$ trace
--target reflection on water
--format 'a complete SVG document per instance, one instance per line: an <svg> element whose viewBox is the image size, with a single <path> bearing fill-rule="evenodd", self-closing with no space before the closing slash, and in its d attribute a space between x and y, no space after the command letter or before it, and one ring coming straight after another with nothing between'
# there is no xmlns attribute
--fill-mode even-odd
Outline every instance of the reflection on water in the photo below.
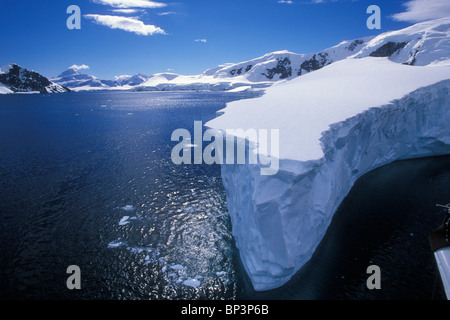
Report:
<svg viewBox="0 0 450 320"><path fill-rule="evenodd" d="M45 96L13 96L1 97L0 108L4 113L0 119L0 145L1 239L0 283L2 298L103 299L235 299L236 283L233 256L234 252L229 219L226 209L225 196L218 166L176 166L171 161L171 133L178 128L191 129L195 120L207 122L229 101L254 96L243 93L81 93ZM66 268L70 265L78 265L82 273L82 290L70 293L66 287Z"/></svg>

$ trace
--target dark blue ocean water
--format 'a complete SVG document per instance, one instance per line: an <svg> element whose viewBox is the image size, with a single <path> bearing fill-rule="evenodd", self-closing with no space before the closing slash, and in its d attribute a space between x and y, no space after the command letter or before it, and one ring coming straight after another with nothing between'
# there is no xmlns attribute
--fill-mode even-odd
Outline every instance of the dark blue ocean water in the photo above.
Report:
<svg viewBox="0 0 450 320"><path fill-rule="evenodd" d="M443 293L426 237L443 219L442 211L434 207L435 203L450 203L450 158L442 157L396 163L368 174L359 181L339 210L329 232L311 261L284 287L268 292L254 293L240 264L233 242L219 167L206 165L176 166L170 160L171 151L175 144L170 138L174 129L183 128L193 132L193 121L208 121L230 101L253 97L247 93L151 92L146 93L101 92L43 95L0 95L0 299L295 299L443 299ZM382 289L375 292L366 288L366 269L369 264L378 264L382 271ZM82 289L71 291L66 287L68 265L77 265L81 268ZM186 283L197 283L199 287L189 287Z"/></svg>

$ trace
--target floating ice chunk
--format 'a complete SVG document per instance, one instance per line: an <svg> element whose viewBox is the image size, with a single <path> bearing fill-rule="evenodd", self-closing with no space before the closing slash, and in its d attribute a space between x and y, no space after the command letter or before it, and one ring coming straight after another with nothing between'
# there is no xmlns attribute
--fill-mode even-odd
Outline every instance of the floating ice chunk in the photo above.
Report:
<svg viewBox="0 0 450 320"><path fill-rule="evenodd" d="M226 272L224 271L218 271L220 272L216 272L216 275L219 277L226 275Z"/></svg>
<svg viewBox="0 0 450 320"><path fill-rule="evenodd" d="M119 225L121 226L131 223L128 221L129 217L130 216L125 216L119 221Z"/></svg>
<svg viewBox="0 0 450 320"><path fill-rule="evenodd" d="M136 253L147 252L145 251L151 252L151 249L139 247L127 247L127 250L131 251L132 253Z"/></svg>
<svg viewBox="0 0 450 320"><path fill-rule="evenodd" d="M181 265L177 264L170 267L172 270L178 270L176 271L181 270L182 270L185 268Z"/></svg>
<svg viewBox="0 0 450 320"><path fill-rule="evenodd" d="M112 242L111 241L108 245L108 248L117 248L121 246L124 246L125 244L124 242L117 240Z"/></svg>
<svg viewBox="0 0 450 320"><path fill-rule="evenodd" d="M121 208L122 209L126 211L132 211L134 210L134 206L130 205L127 205Z"/></svg>
<svg viewBox="0 0 450 320"><path fill-rule="evenodd" d="M196 288L200 286L201 284L201 282L199 280L195 279L189 279L184 281L183 280L183 285L191 287L195 287Z"/></svg>

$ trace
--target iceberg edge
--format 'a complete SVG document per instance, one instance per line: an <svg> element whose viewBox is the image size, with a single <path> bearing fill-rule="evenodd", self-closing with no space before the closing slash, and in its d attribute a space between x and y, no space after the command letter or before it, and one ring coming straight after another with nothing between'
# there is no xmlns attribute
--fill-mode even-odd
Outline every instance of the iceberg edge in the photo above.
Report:
<svg viewBox="0 0 450 320"><path fill-rule="evenodd" d="M221 169L234 236L241 260L255 290L260 291L273 289L284 285L310 259L326 232L336 211L358 178L370 171L398 160L450 154L450 127L446 125L450 120L449 98L450 80L445 80L420 88L388 104L368 109L344 121L330 125L330 129L322 133L321 142L324 155L321 159L302 162L296 160L280 159L279 172L273 176L261 176L259 165L222 165Z"/></svg>

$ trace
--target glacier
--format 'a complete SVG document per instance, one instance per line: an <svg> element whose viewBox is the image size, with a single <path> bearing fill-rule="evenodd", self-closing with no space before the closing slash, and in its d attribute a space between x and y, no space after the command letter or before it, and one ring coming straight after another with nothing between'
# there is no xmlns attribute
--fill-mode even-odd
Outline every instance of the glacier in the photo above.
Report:
<svg viewBox="0 0 450 320"><path fill-rule="evenodd" d="M271 176L260 175L260 165L220 165L234 237L243 265L256 291L270 290L282 286L309 261L325 234L337 209L357 179L369 171L397 160L439 155L450 154L450 108L449 100L450 78L450 65L414 66L392 62L389 58L367 57L345 59L293 80L272 86L262 97L229 103L216 118L207 123L207 127L221 131L253 128L280 129L280 156L278 174Z"/></svg>

